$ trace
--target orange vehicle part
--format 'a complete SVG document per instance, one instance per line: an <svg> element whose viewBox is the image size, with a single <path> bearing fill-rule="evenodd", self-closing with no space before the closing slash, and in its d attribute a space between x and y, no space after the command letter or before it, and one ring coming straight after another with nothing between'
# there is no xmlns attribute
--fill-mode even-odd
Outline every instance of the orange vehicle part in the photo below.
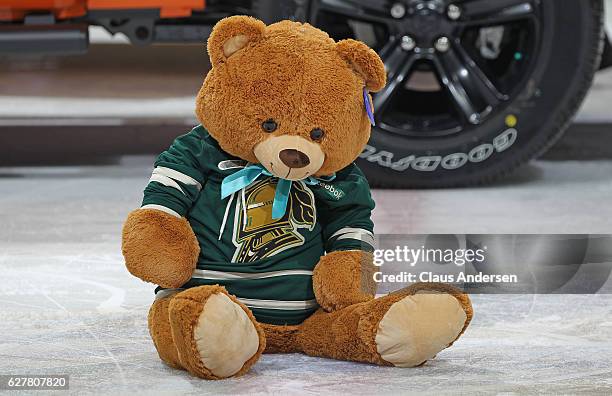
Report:
<svg viewBox="0 0 612 396"><path fill-rule="evenodd" d="M85 15L86 11L86 0L0 0L0 20L7 21L23 19L26 14L33 12L51 12L59 19L64 19L77 17Z"/></svg>
<svg viewBox="0 0 612 396"><path fill-rule="evenodd" d="M163 18L170 18L189 17L194 9L204 9L205 5L205 0L119 0L87 0L88 9L93 10L129 9L160 9L160 16Z"/></svg>
<svg viewBox="0 0 612 396"><path fill-rule="evenodd" d="M0 0L0 21L22 20L27 14L35 12L48 12L53 13L58 20L80 17L84 16L88 10L126 10L149 9L160 9L160 18L173 18L186 17L190 16L193 10L202 10L205 6L205 0Z"/></svg>

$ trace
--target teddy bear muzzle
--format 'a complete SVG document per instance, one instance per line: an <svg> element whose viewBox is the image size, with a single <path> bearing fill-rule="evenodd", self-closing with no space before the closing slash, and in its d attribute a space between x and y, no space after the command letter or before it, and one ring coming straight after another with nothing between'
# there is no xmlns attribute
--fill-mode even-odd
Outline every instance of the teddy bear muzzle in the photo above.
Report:
<svg viewBox="0 0 612 396"><path fill-rule="evenodd" d="M259 162L271 173L275 176L281 178L294 181L301 180L313 175L321 169L325 159L325 155L319 145L313 142L310 142L300 136L293 136L284 135L280 136L271 136L255 146L254 153Z"/></svg>

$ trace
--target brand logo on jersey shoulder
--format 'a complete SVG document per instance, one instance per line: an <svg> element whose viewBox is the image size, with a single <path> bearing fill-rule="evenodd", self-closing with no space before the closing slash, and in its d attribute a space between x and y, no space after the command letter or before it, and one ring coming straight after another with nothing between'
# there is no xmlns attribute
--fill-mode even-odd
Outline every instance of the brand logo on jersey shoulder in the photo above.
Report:
<svg viewBox="0 0 612 396"><path fill-rule="evenodd" d="M297 230L303 228L312 231L316 223L316 211L314 195L310 189L301 181L293 182L285 214L281 219L272 220L272 207L276 191L277 179L273 178L267 178L251 184L245 191L246 217L242 206L242 200L238 199L235 208L233 239L236 249L233 256L232 262L251 262L275 255L290 248L304 245L305 239Z"/></svg>
<svg viewBox="0 0 612 396"><path fill-rule="evenodd" d="M318 181L318 185L322 188L325 189L329 196L330 196L337 201L341 199L346 195L344 191L337 187L331 184L322 181Z"/></svg>

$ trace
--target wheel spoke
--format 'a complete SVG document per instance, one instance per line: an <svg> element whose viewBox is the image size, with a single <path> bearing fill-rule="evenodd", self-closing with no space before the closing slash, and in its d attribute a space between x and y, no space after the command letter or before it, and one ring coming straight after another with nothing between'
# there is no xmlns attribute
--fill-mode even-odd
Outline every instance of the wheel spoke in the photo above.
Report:
<svg viewBox="0 0 612 396"><path fill-rule="evenodd" d="M388 42L379 52L379 54L384 64L389 79L393 79L400 70L402 65L406 62L406 60L414 56L414 52L407 52L401 48L401 38L391 38Z"/></svg>
<svg viewBox="0 0 612 396"><path fill-rule="evenodd" d="M383 113L385 109L396 92L402 88L408 80L411 73L413 65L417 58L413 52L406 52L401 48L399 40L391 40L381 51L381 57L385 65L387 72L387 84L384 89L376 94L374 98L374 106L379 115Z"/></svg>
<svg viewBox="0 0 612 396"><path fill-rule="evenodd" d="M473 83L475 89L489 105L495 105L502 101L508 100L508 96L500 92L492 81L491 81L480 67L470 56L460 44L456 44L453 50L456 51L463 61L463 64L468 72L468 80ZM470 75L473 79L469 79Z"/></svg>
<svg viewBox="0 0 612 396"><path fill-rule="evenodd" d="M485 112L489 111L503 100L506 97L500 93L482 71L456 44L446 53L436 55L432 60L439 74L442 84L447 90L451 97L455 106L460 112L464 119L471 124L480 124L482 111L483 107Z"/></svg>
<svg viewBox="0 0 612 396"><path fill-rule="evenodd" d="M506 23L524 19L532 18L534 16L535 6L533 0L466 0L459 5L462 7L462 21L469 25L493 25Z"/></svg>
<svg viewBox="0 0 612 396"><path fill-rule="evenodd" d="M387 24L390 19L390 11L385 0L373 0L369 1L349 0L319 0L315 2L316 11L324 11L336 13L347 17L365 21L375 22Z"/></svg>

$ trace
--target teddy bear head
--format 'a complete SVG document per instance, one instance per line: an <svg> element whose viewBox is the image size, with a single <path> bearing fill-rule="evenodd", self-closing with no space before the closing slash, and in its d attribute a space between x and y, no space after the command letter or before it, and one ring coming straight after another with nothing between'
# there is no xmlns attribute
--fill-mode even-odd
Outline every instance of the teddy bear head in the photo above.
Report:
<svg viewBox="0 0 612 396"><path fill-rule="evenodd" d="M365 104L371 105L371 97L366 93L380 91L387 81L383 63L374 50L359 41L347 40L336 42L322 31L308 24L284 21L267 26L259 20L245 16L234 16L222 20L215 26L208 41L208 51L212 67L197 97L196 112L199 120L225 151L232 155L253 163L260 163L275 176L290 180L297 180L312 176L331 175L352 163L362 151L370 136L371 124Z"/></svg>

